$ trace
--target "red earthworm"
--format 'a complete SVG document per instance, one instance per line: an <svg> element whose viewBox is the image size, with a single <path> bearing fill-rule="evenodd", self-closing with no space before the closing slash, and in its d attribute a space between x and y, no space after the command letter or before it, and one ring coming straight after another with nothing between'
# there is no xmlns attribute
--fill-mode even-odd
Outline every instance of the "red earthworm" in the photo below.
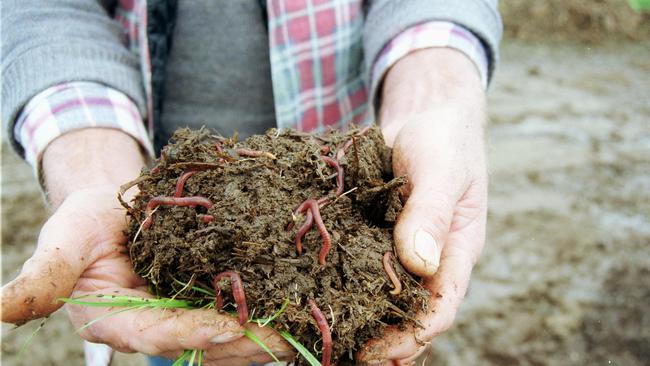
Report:
<svg viewBox="0 0 650 366"><path fill-rule="evenodd" d="M214 204L208 199L200 196L186 197L176 197L158 196L151 199L147 205L145 211L146 217L142 225L143 230L147 230L153 222L152 215L154 209L161 205L165 205L170 206L174 205L179 206L188 206L190 207L201 206L207 209L211 208Z"/></svg>
<svg viewBox="0 0 650 366"><path fill-rule="evenodd" d="M306 200L293 211L293 217L295 217L305 212L307 208L307 201L309 200ZM319 208L321 208L325 206L325 205L329 203L329 197L322 197L317 201L319 205ZM287 225L286 230L289 231L294 227L295 223L292 221Z"/></svg>
<svg viewBox="0 0 650 366"><path fill-rule="evenodd" d="M340 161L341 159L347 152L354 142L354 138L350 138L343 146L342 148L338 149L335 155L336 155L336 159ZM369 125L359 131L355 136L360 137L360 136L364 136L370 130L371 126Z"/></svg>
<svg viewBox="0 0 650 366"><path fill-rule="evenodd" d="M323 313L318 307L316 303L313 299L309 299L308 301L311 307L311 314L313 318L314 318L322 336L322 355L321 362L322 366L329 366L331 361L332 345L332 339L330 329L326 319Z"/></svg>
<svg viewBox="0 0 650 366"><path fill-rule="evenodd" d="M218 154L219 152L219 154L223 153L223 149L221 145L221 142L219 141L218 140L215 144L215 148Z"/></svg>
<svg viewBox="0 0 650 366"><path fill-rule="evenodd" d="M311 211L307 211L306 214L305 220L302 226L297 231L295 240L296 248L298 255L302 254L302 239L305 234L311 229L313 222L313 216Z"/></svg>
<svg viewBox="0 0 650 366"><path fill-rule="evenodd" d="M331 248L331 239L329 234L323 222L320 212L319 205L320 207L319 201L311 199L304 202L302 206L304 205L305 209L309 208L312 215L313 222L315 222L317 228L320 234L323 241L323 244L319 253L319 262L322 266L326 264L326 257L328 253Z"/></svg>
<svg viewBox="0 0 650 366"><path fill-rule="evenodd" d="M229 277L231 281L231 287L237 310L240 325L245 324L248 320L248 313L243 283L239 274L235 271L225 271L215 276L212 281L215 291L215 308L220 311L223 306L223 297L221 294L221 288L218 282L227 277Z"/></svg>
<svg viewBox="0 0 650 366"><path fill-rule="evenodd" d="M271 153L263 151L253 150L241 148L235 150L236 153L241 156L256 157L261 157L263 156L273 160L277 159L276 156Z"/></svg>
<svg viewBox="0 0 650 366"><path fill-rule="evenodd" d="M382 260L384 269L387 274L393 285L394 289L389 292L390 294L395 295L399 295L402 290L402 285L397 274L394 269L392 265L393 256L391 251L387 251L383 256Z"/></svg>
<svg viewBox="0 0 650 366"><path fill-rule="evenodd" d="M343 146L343 147L337 150L335 155L336 159L340 161L347 152L347 151L353 143L353 139L349 139Z"/></svg>
<svg viewBox="0 0 650 366"><path fill-rule="evenodd" d="M205 223L209 223L214 221L215 219L213 215L198 215L201 222Z"/></svg>
<svg viewBox="0 0 650 366"><path fill-rule="evenodd" d="M179 178L178 178L174 195L174 197L181 197L182 195L184 186L187 180L199 170L196 169L191 169L184 171Z"/></svg>
<svg viewBox="0 0 650 366"><path fill-rule="evenodd" d="M323 161L330 166L335 168L337 172L337 184L336 197L340 196L343 192L344 188L344 171L342 167L339 163L339 161L327 156L321 156Z"/></svg>
<svg viewBox="0 0 650 366"><path fill-rule="evenodd" d="M319 253L319 261L320 265L325 266L326 264L326 258L331 248L331 239L329 234L323 222L319 211L318 204L312 205L312 212L314 221L321 236L323 241L323 244Z"/></svg>
<svg viewBox="0 0 650 366"><path fill-rule="evenodd" d="M321 154L328 154L330 151L330 147L326 145L318 145L320 150Z"/></svg>
<svg viewBox="0 0 650 366"><path fill-rule="evenodd" d="M203 170L221 168L223 168L222 164L203 162L181 162L177 163L169 164L168 168L171 169L182 168L186 169Z"/></svg>
<svg viewBox="0 0 650 366"><path fill-rule="evenodd" d="M302 247L301 240L304 235L311 227L314 222L323 240L323 244L319 253L319 263L324 266L326 263L326 257L331 247L331 238L323 222L320 212L321 201L323 203L328 202L322 198L319 200L309 199L303 202L296 210L297 213L301 213L309 209L311 214L311 218L308 212L305 222L298 231L296 238L296 246L299 253L302 251ZM294 226L290 224L291 229Z"/></svg>

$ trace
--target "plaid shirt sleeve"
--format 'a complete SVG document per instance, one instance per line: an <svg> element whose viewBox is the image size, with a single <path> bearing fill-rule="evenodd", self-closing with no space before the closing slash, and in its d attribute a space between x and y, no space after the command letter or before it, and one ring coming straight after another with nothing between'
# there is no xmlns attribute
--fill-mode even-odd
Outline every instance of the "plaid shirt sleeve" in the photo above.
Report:
<svg viewBox="0 0 650 366"><path fill-rule="evenodd" d="M123 93L99 83L89 82L70 82L51 87L38 94L29 101L20 114L14 127L13 137L19 145L23 148L26 160L38 176L40 169L40 162L42 154L49 143L59 136L67 132L90 127L111 128L120 130L128 134L138 141L150 157L154 156L153 148L143 124L141 116L135 103Z"/></svg>
<svg viewBox="0 0 650 366"><path fill-rule="evenodd" d="M485 49L480 40L471 32L462 26L446 21L430 21L410 27L391 40L381 51L372 68L370 89L373 100L377 100L376 95L378 87L388 69L400 59L411 52L425 48L438 47L446 47L455 49L465 54L475 65L480 75L484 89L488 84L488 63Z"/></svg>

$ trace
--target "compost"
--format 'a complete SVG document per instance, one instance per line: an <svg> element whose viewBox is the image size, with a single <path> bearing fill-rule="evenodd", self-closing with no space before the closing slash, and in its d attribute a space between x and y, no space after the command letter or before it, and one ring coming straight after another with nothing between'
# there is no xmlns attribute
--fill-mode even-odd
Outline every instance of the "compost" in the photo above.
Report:
<svg viewBox="0 0 650 366"><path fill-rule="evenodd" d="M190 299L206 306L214 305L217 310L235 312L241 322L270 317L287 303L285 310L272 322L275 329L287 331L321 359L323 363L350 364L356 350L370 338L380 337L387 324L416 325L415 313L425 308L428 294L401 266L395 257L392 229L404 201L399 189L406 183L405 177L393 177L391 165L391 150L385 146L380 130L374 127L363 129L353 128L343 133L331 132L318 136L295 131L274 129L241 141L235 136L226 138L206 129L197 130L181 129L176 132L152 168L145 168L139 178L123 189L137 184L139 192L132 202L123 202L131 219L127 231L130 255L136 272L148 280L154 293L161 296ZM296 358L298 365L306 362Z"/></svg>

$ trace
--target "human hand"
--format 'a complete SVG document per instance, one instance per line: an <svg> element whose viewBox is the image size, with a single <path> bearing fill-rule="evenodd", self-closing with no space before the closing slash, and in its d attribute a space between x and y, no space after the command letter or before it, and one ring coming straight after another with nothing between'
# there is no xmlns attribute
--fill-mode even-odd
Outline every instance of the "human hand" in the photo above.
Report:
<svg viewBox="0 0 650 366"><path fill-rule="evenodd" d="M126 213L117 200L117 188L114 184L94 185L66 191L55 199L56 210L41 229L35 254L25 263L20 275L2 288L2 321L17 324L49 315L63 304L56 299L63 297L78 297L88 295L124 295L138 297L153 297L148 293L145 281L134 273L127 253L123 231L126 227ZM204 364L248 365L254 362L266 362L272 360L257 345L243 337L243 329L234 317L212 310L130 310L111 316L84 329L80 334L84 339L96 343L104 343L122 352L138 352L176 358L186 349L207 349ZM78 329L87 323L117 309L66 305L71 322ZM289 357L287 345L270 330L253 325L246 325L279 356ZM99 166L106 168L110 163L105 162ZM138 167L130 172L136 175ZM53 145L54 151L62 146ZM53 172L49 180L57 173Z"/></svg>
<svg viewBox="0 0 650 366"><path fill-rule="evenodd" d="M2 288L2 318L3 322L18 323L50 314L62 305L56 298L92 295L121 295L150 298L145 281L133 272L124 244L125 212L118 204L115 190L107 187L79 191L69 195L42 228L35 253L25 264L20 276ZM80 332L82 338L95 343L104 343L121 352L137 352L174 358L187 349L207 349L205 364L217 361L229 364L247 364L270 361L269 357L253 343L242 337L243 329L234 317L212 310L137 310L124 312L97 322ZM117 309L66 305L71 322L77 330L87 323ZM284 344L271 338L272 332L254 325L249 327L274 350L282 351Z"/></svg>
<svg viewBox="0 0 650 366"><path fill-rule="evenodd" d="M389 98L387 110L382 111L382 125L385 139L393 148L393 167L395 176L407 175L409 182L404 193L409 196L395 227L394 235L398 257L408 271L423 278L422 284L431 294L426 312L419 313L416 318L422 327L410 327L402 331L395 327L388 327L383 337L369 341L356 357L363 363L385 363L389 360L399 360L406 364L413 362L433 338L449 328L468 288L471 272L484 245L487 207L487 175L484 130L485 119L483 91L470 63L470 74L458 75L467 69L457 70L453 77L456 83L463 83L463 77L470 87L463 88L462 99L441 98L422 107L402 109ZM442 54L457 67L463 67L463 55ZM384 95L400 89L389 73L385 87L390 88ZM394 67L399 71L402 66L412 70L419 69L408 62ZM408 92L401 95L408 98Z"/></svg>

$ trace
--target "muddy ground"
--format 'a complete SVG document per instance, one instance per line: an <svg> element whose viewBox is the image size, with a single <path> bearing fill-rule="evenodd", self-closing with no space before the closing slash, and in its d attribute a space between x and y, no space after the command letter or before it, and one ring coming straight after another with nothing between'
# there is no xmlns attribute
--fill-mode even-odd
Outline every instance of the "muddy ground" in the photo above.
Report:
<svg viewBox="0 0 650 366"><path fill-rule="evenodd" d="M502 62L490 91L489 149L491 181L487 247L475 271L470 291L451 330L435 339L423 362L430 365L647 365L650 356L650 234L650 42L622 42L593 46L567 44L526 44L507 40L503 46ZM2 283L12 277L33 249L39 227L47 214L29 169L5 149L2 154ZM61 311L50 320L21 360L16 353L35 325L14 331L3 324L2 362L7 365L82 365L81 343ZM144 365L143 357L119 355L116 365Z"/></svg>

